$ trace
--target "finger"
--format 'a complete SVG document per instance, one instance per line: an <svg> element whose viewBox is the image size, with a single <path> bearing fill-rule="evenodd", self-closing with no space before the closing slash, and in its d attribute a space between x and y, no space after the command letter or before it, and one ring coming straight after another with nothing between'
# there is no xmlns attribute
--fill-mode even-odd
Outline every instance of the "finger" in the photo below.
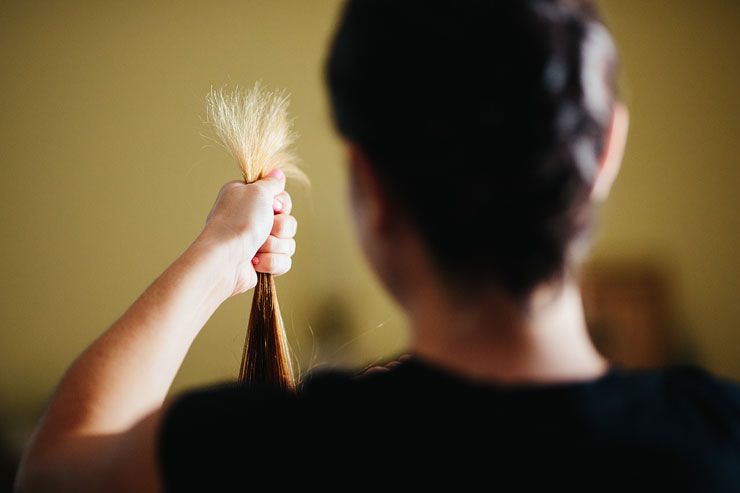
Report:
<svg viewBox="0 0 740 493"><path fill-rule="evenodd" d="M374 374L379 373L383 373L389 371L389 369L381 366L376 366L370 368L364 372L363 371L362 376L365 376Z"/></svg>
<svg viewBox="0 0 740 493"><path fill-rule="evenodd" d="M258 253L252 260L255 271L274 275L275 277L283 274L290 270L292 263L291 257L287 255L268 253Z"/></svg>
<svg viewBox="0 0 740 493"><path fill-rule="evenodd" d="M293 238L280 238L270 235L263 245L259 248L258 253L272 253L283 254L291 256L295 253L296 243Z"/></svg>
<svg viewBox="0 0 740 493"><path fill-rule="evenodd" d="M275 196L273 207L274 211L278 213L290 214L292 207L292 201L290 196L286 190Z"/></svg>
<svg viewBox="0 0 740 493"><path fill-rule="evenodd" d="M279 238L291 238L296 235L297 227L297 221L294 216L283 214L276 214L274 218L272 230L270 234Z"/></svg>
<svg viewBox="0 0 740 493"><path fill-rule="evenodd" d="M285 182L285 175L278 167L271 171L271 172L261 179L254 182L254 184L263 188L273 197L279 194L284 190Z"/></svg>

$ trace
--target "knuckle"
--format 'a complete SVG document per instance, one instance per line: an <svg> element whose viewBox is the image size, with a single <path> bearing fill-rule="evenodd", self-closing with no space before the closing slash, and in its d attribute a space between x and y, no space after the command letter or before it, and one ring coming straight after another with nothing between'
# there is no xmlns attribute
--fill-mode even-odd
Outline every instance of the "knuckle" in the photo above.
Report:
<svg viewBox="0 0 740 493"><path fill-rule="evenodd" d="M219 191L218 198L222 200L225 200L230 197L237 193L240 187L244 186L244 182L235 181L231 181L224 184Z"/></svg>
<svg viewBox="0 0 740 493"><path fill-rule="evenodd" d="M261 183L258 182L254 184L254 193L256 197L260 200L267 201L272 201L273 197L269 190Z"/></svg>
<svg viewBox="0 0 740 493"><path fill-rule="evenodd" d="M226 191L238 188L238 187L244 183L237 180L233 180L226 183L222 186L222 191Z"/></svg>

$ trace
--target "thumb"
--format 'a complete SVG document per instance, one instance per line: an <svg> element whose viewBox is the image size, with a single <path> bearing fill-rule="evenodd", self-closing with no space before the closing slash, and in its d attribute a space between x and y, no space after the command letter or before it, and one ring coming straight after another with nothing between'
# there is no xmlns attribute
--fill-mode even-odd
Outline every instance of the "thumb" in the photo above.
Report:
<svg viewBox="0 0 740 493"><path fill-rule="evenodd" d="M280 168L276 168L255 183L266 189L272 196L276 196L284 190L285 184L285 176Z"/></svg>

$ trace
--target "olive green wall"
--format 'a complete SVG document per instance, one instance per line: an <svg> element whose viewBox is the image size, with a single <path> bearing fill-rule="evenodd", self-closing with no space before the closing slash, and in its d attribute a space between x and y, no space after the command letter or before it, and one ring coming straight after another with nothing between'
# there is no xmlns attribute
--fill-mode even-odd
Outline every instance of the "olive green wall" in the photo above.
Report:
<svg viewBox="0 0 740 493"><path fill-rule="evenodd" d="M740 255L740 210L738 196L740 185L740 24L740 3L733 0L694 1L690 0L610 0L600 2L621 53L623 70L622 91L631 113L630 133L621 173L603 210L601 234L593 254L594 258L646 258L666 267L672 281L672 305L684 337L694 348L699 363L720 374L740 379Z"/></svg>
<svg viewBox="0 0 740 493"><path fill-rule="evenodd" d="M240 175L224 151L205 139L204 103L209 87L236 83L249 86L258 78L271 87L285 87L293 94L291 108L300 137L298 148L314 186L308 191L289 184L299 224L293 270L277 281L286 324L302 367L333 361L361 365L393 356L406 342L403 317L373 279L356 245L345 198L343 150L330 125L320 70L340 2L319 0L267 1L244 0L197 2L1 2L0 7L0 193L3 240L0 244L0 426L15 429L33 420L63 372L79 352L115 320L198 233L221 184ZM737 161L740 114L738 47L740 43L740 7L733 0L613 0L603 2L624 60L624 93L632 112L631 132L622 173L602 214L604 225L594 252L597 258L654 258L672 268L674 295L685 337L695 344L702 364L719 373L740 378L740 311L735 300L740 289L740 217L734 197L740 181ZM238 367L250 298L247 294L229 300L210 320L189 355L176 382L175 390L233 377Z"/></svg>

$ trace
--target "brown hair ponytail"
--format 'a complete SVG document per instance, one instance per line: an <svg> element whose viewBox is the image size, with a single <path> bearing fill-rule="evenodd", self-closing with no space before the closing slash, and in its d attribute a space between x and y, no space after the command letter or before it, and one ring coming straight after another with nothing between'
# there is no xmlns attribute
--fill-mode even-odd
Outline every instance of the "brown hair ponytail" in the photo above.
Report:
<svg viewBox="0 0 740 493"><path fill-rule="evenodd" d="M286 175L308 183L307 177L298 167L298 159L291 147L296 137L286 113L290 98L285 91L275 93L264 90L257 82L252 90L244 91L237 88L232 92L225 95L223 89L217 93L212 89L207 98L207 117L219 139L239 165L246 183L251 183L260 179L276 168L280 168ZM242 385L271 384L292 391L295 387L291 361L272 274L258 273L238 379Z"/></svg>

